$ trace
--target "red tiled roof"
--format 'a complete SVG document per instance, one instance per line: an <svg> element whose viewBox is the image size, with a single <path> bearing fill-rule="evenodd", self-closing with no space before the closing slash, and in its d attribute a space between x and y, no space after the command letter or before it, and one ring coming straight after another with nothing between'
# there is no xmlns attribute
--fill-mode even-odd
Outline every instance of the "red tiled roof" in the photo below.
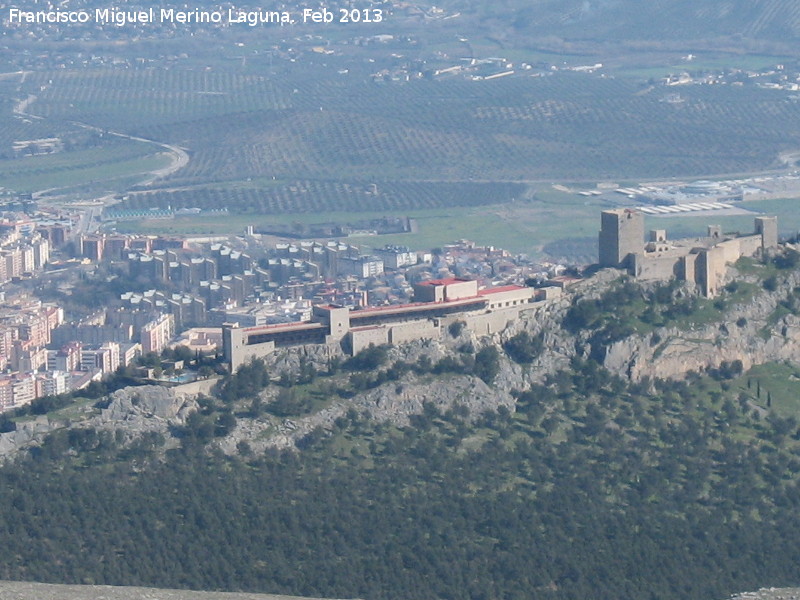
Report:
<svg viewBox="0 0 800 600"><path fill-rule="evenodd" d="M366 307L362 309L356 310L350 313L351 318L356 318L362 315L402 310L429 309L438 308L444 306L450 306L473 303L481 300L480 296L470 296L472 297L461 298L436 302L421 302L381 306L375 307Z"/></svg>

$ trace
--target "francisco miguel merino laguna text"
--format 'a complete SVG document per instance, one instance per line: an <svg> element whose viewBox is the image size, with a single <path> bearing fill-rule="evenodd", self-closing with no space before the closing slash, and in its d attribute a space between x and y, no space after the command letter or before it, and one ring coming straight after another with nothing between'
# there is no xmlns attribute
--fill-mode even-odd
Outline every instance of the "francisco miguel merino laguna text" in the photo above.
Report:
<svg viewBox="0 0 800 600"><path fill-rule="evenodd" d="M255 26L262 24L290 24L294 22L290 13L286 11L250 11L238 9L228 9L227 11L183 10L168 8L137 10L121 10L113 8L99 8L92 11L88 10L68 11L64 10L32 11L21 10L17 8L9 8L8 18L9 24L84 24L88 23L111 24L122 27L131 24L169 23L180 24L208 24L239 23Z"/></svg>

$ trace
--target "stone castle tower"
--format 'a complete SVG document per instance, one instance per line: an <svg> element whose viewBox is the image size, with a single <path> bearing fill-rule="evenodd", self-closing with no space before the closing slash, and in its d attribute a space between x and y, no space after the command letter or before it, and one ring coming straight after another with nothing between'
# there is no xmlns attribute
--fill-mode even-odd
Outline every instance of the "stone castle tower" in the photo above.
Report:
<svg viewBox="0 0 800 600"><path fill-rule="evenodd" d="M627 209L614 209L601 212L601 227L599 235L599 265L605 267L627 267L627 257L632 254L641 253L644 245L644 214L638 211Z"/></svg>
<svg viewBox="0 0 800 600"><path fill-rule="evenodd" d="M778 230L777 217L773 216L768 217L755 217L755 233L762 235L762 249L776 248L778 244Z"/></svg>

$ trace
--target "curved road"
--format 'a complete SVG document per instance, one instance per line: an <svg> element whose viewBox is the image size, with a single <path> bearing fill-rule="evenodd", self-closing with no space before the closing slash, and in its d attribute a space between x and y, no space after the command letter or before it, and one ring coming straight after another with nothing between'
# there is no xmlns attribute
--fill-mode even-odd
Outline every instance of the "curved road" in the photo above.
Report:
<svg viewBox="0 0 800 600"><path fill-rule="evenodd" d="M157 180L168 176L176 172L188 164L190 159L188 153L181 147L153 140L106 129L73 120L73 124L84 129L98 132L134 141L155 145L165 150L170 157L170 164L163 168L141 172L150 176L138 184L146 186L151 184ZM37 100L37 95L29 94L27 97L17 102L13 109L15 115L32 119L41 120L45 118L28 112L28 107ZM45 194L62 188L50 188L33 193L34 198ZM114 194L96 199L108 204L113 203ZM12 75L21 75L19 92L28 72L22 71Z"/></svg>
<svg viewBox="0 0 800 600"><path fill-rule="evenodd" d="M181 147L149 139L131 135L94 126L82 122L72 121L73 124L88 130L94 131L134 141L152 144L160 147L166 150L169 154L171 158L171 164L164 168L148 171L150 177L144 181L139 183L139 185L149 185L158 179L171 175L188 164L190 159L188 153Z"/></svg>

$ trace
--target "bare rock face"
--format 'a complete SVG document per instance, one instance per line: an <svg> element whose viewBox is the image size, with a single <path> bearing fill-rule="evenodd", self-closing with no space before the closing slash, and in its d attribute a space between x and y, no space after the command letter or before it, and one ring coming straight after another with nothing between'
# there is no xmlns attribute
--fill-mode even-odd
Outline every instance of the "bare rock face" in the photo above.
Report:
<svg viewBox="0 0 800 600"><path fill-rule="evenodd" d="M110 403L99 415L87 421L85 426L100 429L113 431L124 440L130 441L146 433L153 432L163 435L165 439L170 440L169 431L171 427L184 425L189 415L198 409L198 405L193 396L178 395L170 388L153 385L149 386L129 387L114 391L109 397ZM166 444L171 447L178 444L174 439Z"/></svg>
<svg viewBox="0 0 800 600"><path fill-rule="evenodd" d="M514 400L508 390L497 386L490 386L477 377L469 376L450 376L427 381L423 378L413 378L396 385L384 385L368 392L358 399L358 407L369 413L372 418L381 421L387 421L395 425L408 425L410 415L423 413L425 403L430 403L442 412L458 404L467 407L472 415L479 415L487 411L496 410L500 405L513 410Z"/></svg>
<svg viewBox="0 0 800 600"><path fill-rule="evenodd" d="M188 415L197 410L198 405L193 397L175 393L172 389L159 386L142 386L125 388L113 392L109 397L110 402L107 408L98 411L90 406L86 407L84 415L66 420L52 420L45 416L41 416L32 421L23 421L17 424L17 431L0 434L0 457L11 456L23 449L40 444L48 433L65 427L90 428L122 432L122 440L131 440L147 432L158 432L167 437L170 427L184 425Z"/></svg>
<svg viewBox="0 0 800 600"><path fill-rule="evenodd" d="M344 360L346 357L340 349L324 345L306 345L289 348L285 348L264 358L269 372L277 375L284 371L288 373L297 373L300 369L302 361L312 366L319 372L327 371L330 360L337 359Z"/></svg>
<svg viewBox="0 0 800 600"><path fill-rule="evenodd" d="M723 320L689 330L666 328L644 336L632 336L610 345L606 350L604 366L611 371L636 381L645 377L656 378L681 378L689 371L700 372L719 367L723 362L741 361L744 370L769 361L789 361L800 362L800 319L794 315L788 314L776 320L772 317L779 303L800 281L797 273L792 273L780 289L770 293L760 292L749 304L735 308L726 313Z"/></svg>
<svg viewBox="0 0 800 600"><path fill-rule="evenodd" d="M49 420L46 416L42 416L32 421L18 423L16 431L0 434L0 456L5 456L14 454L19 450L26 447L40 437L51 431L53 427Z"/></svg>
<svg viewBox="0 0 800 600"><path fill-rule="evenodd" d="M443 412L455 406L462 406L468 408L470 416L475 417L504 405L509 410L514 411L514 399L507 389L487 384L477 377L461 375L450 375L433 378L411 375L399 382L391 382L359 394L351 399L337 399L329 406L318 412L302 417L248 421L240 421L232 434L219 442L220 449L227 454L235 453L240 442L246 441L254 452L262 452L267 448L294 448L300 440L318 428L329 430L334 429L336 420L345 417L351 410L377 421L386 422L396 426L409 426L411 415L422 414L427 403ZM268 388L264 395L267 402L278 392L273 388Z"/></svg>
<svg viewBox="0 0 800 600"><path fill-rule="evenodd" d="M311 598L304 598L264 594L212 592L202 592L183 590L168 590L151 588L84 585L66 585L0 581L0 599L5 600L322 600Z"/></svg>
<svg viewBox="0 0 800 600"><path fill-rule="evenodd" d="M128 427L144 430L158 428L167 424L183 424L188 414L197 410L197 403L193 400L188 400L182 396L174 394L170 388L158 386L125 387L110 394L110 405L102 411L101 415L93 420L97 426Z"/></svg>

